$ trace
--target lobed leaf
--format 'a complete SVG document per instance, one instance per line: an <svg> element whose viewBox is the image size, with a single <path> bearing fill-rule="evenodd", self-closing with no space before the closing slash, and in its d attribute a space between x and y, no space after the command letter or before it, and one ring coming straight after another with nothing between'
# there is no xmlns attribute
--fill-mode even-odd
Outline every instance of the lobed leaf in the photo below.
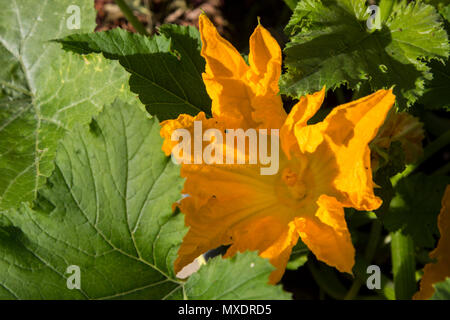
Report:
<svg viewBox="0 0 450 320"><path fill-rule="evenodd" d="M358 90L367 82L370 86L369 91L395 86L394 90L399 107L404 108L412 104L424 93L424 82L433 78L429 68L426 64L426 60L447 58L449 54L449 46L447 34L443 27L441 18L434 7L420 2L392 1L381 1L379 5L381 17L381 30L369 30L365 24L370 15L366 13L366 0L345 0L341 1L331 0L316 1L306 0L298 3L286 29L291 41L285 47L287 72L283 75L280 81L281 92L290 96L297 97L319 90L325 85L333 89L345 83L349 88Z"/></svg>
<svg viewBox="0 0 450 320"><path fill-rule="evenodd" d="M77 6L80 10L80 27L83 32L92 31L95 26L95 13L92 1L84 0L38 1L13 0L1 1L0 20L0 63L2 67L0 71L0 211L15 207L22 201L31 201L36 197L37 191L54 169L53 161L58 140L62 137L66 129L70 129L76 123L88 123L91 117L99 112L104 104L112 102L115 96L126 88L127 75L118 64L95 55L90 55L83 58L71 53L64 52L57 44L48 41L53 38L65 36L75 31L68 29L67 22L71 15L69 6Z"/></svg>
<svg viewBox="0 0 450 320"><path fill-rule="evenodd" d="M76 126L60 143L56 159L56 171L41 190L32 208L24 204L20 209L6 211L0 219L0 299L229 299L237 298L254 299L289 298L279 287L268 285L268 277L273 268L267 260L260 258L254 253L241 254L232 259L217 259L210 262L186 282L176 279L173 269L173 264L179 246L186 231L182 214L172 214L171 204L180 199L183 180L179 175L179 169L161 150L162 140L159 134L160 127L156 118L151 119L140 108L137 100L132 96L127 103L118 100L106 109L87 126ZM70 274L65 271L72 265L79 266L81 273L81 289L68 289L66 283Z"/></svg>
<svg viewBox="0 0 450 320"><path fill-rule="evenodd" d="M84 34L76 34L57 40L62 44L64 49L83 54L95 52L102 53L109 59L117 59L126 70L131 73L130 82L131 90L139 95L140 100L145 104L149 113L156 116L161 120L175 118L182 113L196 115L203 110L207 115L211 114L211 101L206 91L201 75L205 67L205 61L200 55L201 42L198 30L192 27L185 27L174 25L165 25L160 28L160 35L149 38L138 34L133 34L121 29L114 29L109 31Z"/></svg>
<svg viewBox="0 0 450 320"><path fill-rule="evenodd" d="M175 280L172 267L177 248L185 232L182 215L172 216L171 204L179 199L183 181L179 176L179 168L161 152L161 142L158 120L146 117L136 104L127 104L117 101L98 116L89 127L77 126L61 141L56 158L56 169L46 186L42 188L33 208L24 205L18 210L7 211L2 218L1 228L4 234L1 241L0 283L3 290L0 294L3 298L37 299L120 298L161 298L174 296L181 284ZM66 268L72 264L81 268L81 290L69 290L66 286Z"/></svg>
<svg viewBox="0 0 450 320"><path fill-rule="evenodd" d="M395 190L396 194L390 204L390 210L381 217L386 228L391 232L402 229L402 233L412 236L415 246L430 248L435 248L435 238L439 236L439 232L437 226L437 217L440 211L440 204L446 186L450 181L449 177L441 176L428 176L420 173L400 180L396 186Z"/></svg>
<svg viewBox="0 0 450 320"><path fill-rule="evenodd" d="M185 291L186 295L189 299L202 300L257 300L280 299L290 299L290 294L283 292L281 286L268 285L268 278L270 274L274 269L268 260L260 258L256 252L247 252L243 254L238 252L233 258L224 259L219 256L208 261L207 265L203 267L196 273L190 277L185 286Z"/></svg>
<svg viewBox="0 0 450 320"><path fill-rule="evenodd" d="M450 90L450 62L448 58L445 62L437 61L432 61L428 64L433 75L433 79L427 83L423 96L419 100L418 102L424 105L428 109L444 109L448 111L450 110L450 98L449 94ZM445 29L448 35L450 33L450 4L445 7L441 4L436 4L441 8L440 12L444 19Z"/></svg>

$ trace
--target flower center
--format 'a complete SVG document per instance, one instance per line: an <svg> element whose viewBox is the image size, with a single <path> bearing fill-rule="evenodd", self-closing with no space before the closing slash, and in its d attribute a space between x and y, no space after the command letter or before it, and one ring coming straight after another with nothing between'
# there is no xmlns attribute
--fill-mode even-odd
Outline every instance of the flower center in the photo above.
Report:
<svg viewBox="0 0 450 320"><path fill-rule="evenodd" d="M300 175L289 167L287 167L283 169L281 177L289 193L294 200L299 201L305 198L306 194L306 186L305 184L299 176Z"/></svg>
<svg viewBox="0 0 450 320"><path fill-rule="evenodd" d="M307 204L307 199L309 192L308 193L309 184L305 175L305 166L306 162L299 159L291 160L286 161L284 166L282 165L279 172L275 186L275 190L277 197L281 203L291 208L296 212Z"/></svg>

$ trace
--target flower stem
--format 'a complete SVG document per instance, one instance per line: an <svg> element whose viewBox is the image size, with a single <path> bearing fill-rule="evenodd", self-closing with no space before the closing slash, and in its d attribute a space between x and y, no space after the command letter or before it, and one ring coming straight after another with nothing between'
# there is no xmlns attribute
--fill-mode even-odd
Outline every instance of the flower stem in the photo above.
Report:
<svg viewBox="0 0 450 320"><path fill-rule="evenodd" d="M395 300L394 284L392 280L382 273L381 272L380 278L381 276L381 286L379 289L375 288L373 290L380 296L371 296L375 299L378 298L391 300ZM370 264L366 262L364 257L357 255L355 259L355 265L353 269L355 275L361 282L363 285L367 281L368 277L367 270ZM363 297L358 296L358 300Z"/></svg>
<svg viewBox="0 0 450 320"><path fill-rule="evenodd" d="M314 261L309 260L307 265L314 279L320 288L327 294L331 297L338 300L343 300L345 293L345 288L342 283L338 279L333 271L326 267L322 268L313 262Z"/></svg>
<svg viewBox="0 0 450 320"><path fill-rule="evenodd" d="M432 142L424 149L424 154L419 161L412 165L408 165L404 171L398 174L391 178L392 185L395 186L398 181L406 177L410 174L424 162L444 147L450 144L450 130L448 130Z"/></svg>
<svg viewBox="0 0 450 320"><path fill-rule="evenodd" d="M366 248L364 257L366 262L370 264L373 259L377 249L382 230L382 223L377 219L375 219L372 224L370 233L368 243ZM357 295L363 283L363 279L356 277L351 286L344 299L346 300L350 300L354 299Z"/></svg>
<svg viewBox="0 0 450 320"><path fill-rule="evenodd" d="M391 250L394 281L396 299L405 300L409 300L417 290L415 276L415 265L414 244L412 238L408 235L402 234L401 230L391 233Z"/></svg>
<svg viewBox="0 0 450 320"><path fill-rule="evenodd" d="M115 1L127 19L136 30L139 34L140 33L144 35L148 35L148 33L145 28L144 26L137 18L133 13L129 6L128 6L124 0L115 0Z"/></svg>

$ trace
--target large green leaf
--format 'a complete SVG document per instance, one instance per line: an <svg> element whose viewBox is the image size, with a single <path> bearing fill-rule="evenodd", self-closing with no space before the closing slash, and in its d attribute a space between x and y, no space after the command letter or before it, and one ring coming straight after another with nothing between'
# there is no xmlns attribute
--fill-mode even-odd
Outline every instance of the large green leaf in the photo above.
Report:
<svg viewBox="0 0 450 320"><path fill-rule="evenodd" d="M295 8L299 0L284 0L285 4L292 10L295 10Z"/></svg>
<svg viewBox="0 0 450 320"><path fill-rule="evenodd" d="M223 259L220 255L208 261L207 265L191 276L185 286L185 293L189 299L202 300L235 300L233 299L245 300L286 299L290 299L290 294L282 291L281 286L272 286L267 284L268 277L275 268L266 260L261 258L254 252L247 252L243 254L239 253L231 259Z"/></svg>
<svg viewBox="0 0 450 320"><path fill-rule="evenodd" d="M432 61L428 64L430 65L433 78L426 86L424 94L418 102L422 104L428 109L443 109L450 110L450 60L446 59L445 64L439 61ZM441 8L440 12L444 19L445 28L448 35L450 32L450 4L445 7L441 4Z"/></svg>
<svg viewBox="0 0 450 320"><path fill-rule="evenodd" d="M159 134L160 127L155 117L151 119L140 107L135 97L130 103L116 102L107 108L87 126L77 126L61 140L56 158L56 170L41 190L33 208L24 204L20 209L7 211L0 218L0 298L41 299L104 299L108 298L121 299L242 298L287 298L279 287L268 285L268 277L273 268L268 261L249 253L230 260L213 260L201 269L199 273L185 283L174 276L173 264L178 248L186 231L182 214L172 214L171 204L180 199L183 180L179 175L179 169L161 150L162 140ZM71 275L65 272L70 265L79 266L81 273L81 290L68 290L65 279Z"/></svg>
<svg viewBox="0 0 450 320"><path fill-rule="evenodd" d="M198 30L192 27L185 27L174 25L164 25L159 29L160 35L149 38L138 34L133 34L121 29L116 29L104 32L81 34L75 34L59 40L65 49L84 54L93 52L102 53L109 59L118 59L127 71L131 73L130 84L131 90L139 95L140 100L144 103L150 114L155 115L161 120L176 118L179 114L184 113L195 115L202 111L210 115L211 101L206 91L201 75L205 67L205 61L200 55L201 42Z"/></svg>
<svg viewBox="0 0 450 320"><path fill-rule="evenodd" d="M450 183L449 177L443 176L429 176L422 174L415 174L399 181L395 188L396 195L392 200L390 204L390 210L381 216L384 224L387 229L392 232L400 229L405 234L410 235L413 239L416 246L431 248L435 248L435 238L439 236L439 232L437 226L437 218L441 208L441 201L446 185Z"/></svg>
<svg viewBox="0 0 450 320"><path fill-rule="evenodd" d="M443 5L441 10L440 8L440 12L441 14L448 23L450 23L450 5L450 4L444 7ZM447 31L448 33L448 28Z"/></svg>
<svg viewBox="0 0 450 320"><path fill-rule="evenodd" d="M448 9L450 6L448 6L448 0L422 0L426 3L430 4L434 6L441 12L445 10L445 7L446 5Z"/></svg>
<svg viewBox="0 0 450 320"><path fill-rule="evenodd" d="M432 77L425 60L446 58L449 54L448 36L443 27L441 18L434 7L420 2L392 1L381 1L379 5L381 17L381 30L369 30L365 24L368 18L366 0L325 0L321 1L305 0L299 2L286 29L291 38L285 49L287 72L280 81L281 92L296 97L319 90L325 85L329 88L335 88L344 83L354 89L359 89L365 83L369 84L368 91L395 86L394 90L399 106L403 108L417 100L424 92L424 81Z"/></svg>
<svg viewBox="0 0 450 320"><path fill-rule="evenodd" d="M0 95L0 211L16 206L19 202L33 200L39 188L51 173L54 167L53 162L57 141L67 129L72 127L74 123L87 123L92 115L98 113L105 103L110 103L116 94L126 86L127 76L118 63L106 60L100 56L90 55L83 58L72 53L63 52L58 44L49 42L50 39L66 36L76 30L69 30L66 23L72 13L67 13L69 6L74 5L80 9L81 32L92 31L95 26L95 13L92 1L88 0L33 1L21 0L0 0L0 8Z"/></svg>
<svg viewBox="0 0 450 320"><path fill-rule="evenodd" d="M161 152L161 141L157 120L148 118L138 106L116 102L101 113L88 128L77 126L61 141L56 158L56 170L40 192L33 210L24 204L18 211L10 210L3 215L5 234L0 242L1 254L0 274L4 297L8 297L8 292L17 298L100 298L112 296L162 298L180 285L173 277L172 262L185 231L182 214L172 218L171 204L179 199L183 181L179 176L179 168ZM81 290L67 290L65 270L70 265L78 265L81 270Z"/></svg>
<svg viewBox="0 0 450 320"><path fill-rule="evenodd" d="M439 61L432 61L429 65L433 74L433 79L428 83L424 92L424 95L420 98L419 102L424 105L428 109L441 109L450 110L450 62L448 59L445 65Z"/></svg>

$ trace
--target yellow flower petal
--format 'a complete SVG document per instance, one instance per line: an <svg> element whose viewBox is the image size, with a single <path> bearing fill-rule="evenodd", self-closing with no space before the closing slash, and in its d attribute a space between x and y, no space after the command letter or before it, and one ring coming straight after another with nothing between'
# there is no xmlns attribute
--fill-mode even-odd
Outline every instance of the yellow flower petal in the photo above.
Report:
<svg viewBox="0 0 450 320"><path fill-rule="evenodd" d="M213 116L217 117L226 118L227 124L230 128L245 127L250 127L253 123L247 123L248 119L251 119L251 111L252 111L248 97L248 89L243 80L249 68L237 50L226 40L221 37L212 23L203 13L199 19L199 26L202 43L201 55L205 58L206 62L205 72L203 78L207 91L212 100L212 110Z"/></svg>
<svg viewBox="0 0 450 320"><path fill-rule="evenodd" d="M230 245L225 257L248 250L257 250L261 256L269 259L276 269L271 275L270 282L275 283L281 279L292 248L300 236L317 258L345 272L351 273L354 262L354 250L345 220L343 207L348 206L370 211L380 205L381 200L374 196L368 144L376 134L394 101L391 91L381 90L372 95L334 109L323 122L308 127L307 122L320 107L324 98L325 90L303 97L288 116L284 113L278 91L278 79L280 75L281 53L277 43L261 25L256 28L250 40L250 67L245 64L237 51L219 35L210 21L203 14L200 18L200 30L203 44L202 53L206 60L205 84L213 102L212 119L205 119L204 114L200 114L196 117L184 116L162 123L161 135L166 139L163 148L167 155L174 144L167 141L174 129L182 127L191 131L195 118L209 128L229 129L240 128L268 129L281 128L281 144L284 151L280 153L278 174L261 176L261 165L237 164L182 164L181 174L186 180L183 193L189 196L180 201L180 209L185 215L186 225L190 227L179 250L174 271L178 271L202 254L221 245Z"/></svg>
<svg viewBox="0 0 450 320"><path fill-rule="evenodd" d="M430 263L425 266L423 276L420 285L420 291L414 295L413 299L419 300L431 298L434 292L433 284L444 281L448 277L450 277L450 184L446 188L442 201L442 207L438 219L438 227L441 236L436 247L430 254L430 258L438 260L436 263Z"/></svg>
<svg viewBox="0 0 450 320"><path fill-rule="evenodd" d="M250 48L249 57L250 69L247 75L249 85L253 93L252 103L253 111L252 116L256 123L260 123L260 127L269 129L281 127L286 118L286 114L283 108L281 98L278 94L279 90L278 83L281 72L282 55L281 50L277 42L271 35L262 25L258 25L254 31L250 38Z"/></svg>
<svg viewBox="0 0 450 320"><path fill-rule="evenodd" d="M322 104L325 96L325 86L322 90L311 95L302 96L299 101L292 109L281 128L280 133L283 150L288 157L290 157L291 150L293 147L297 147L297 140L295 132L306 126L309 119L318 111ZM301 140L303 136L297 134Z"/></svg>
<svg viewBox="0 0 450 320"><path fill-rule="evenodd" d="M285 224L273 215L247 224L247 229L241 230L238 238L228 250L224 258L232 256L237 252L244 252L247 250L258 250L261 257L267 258L276 269L271 274L269 278L269 283L274 284L280 281L283 275L293 247L296 245L299 237L294 224L292 222Z"/></svg>
<svg viewBox="0 0 450 320"><path fill-rule="evenodd" d="M197 116L194 117L186 114L180 114L178 118L174 120L165 120L160 123L161 127L160 132L161 137L164 139L162 149L167 156L171 154L173 147L179 143L178 141L172 141L171 138L173 132L177 129L185 129L189 131L191 137L194 137L194 121L201 121L203 130L204 131L210 128L218 128L219 126L218 122L214 119L207 119L204 112L200 112ZM193 144L190 152L193 154Z"/></svg>
<svg viewBox="0 0 450 320"><path fill-rule="evenodd" d="M352 274L352 268L354 264L354 258L355 252L347 226L344 215L344 211L341 204L334 198L324 195L319 198L318 202L319 208L315 217L301 217L295 219L296 226L302 240L315 255L320 260L330 265L335 267L340 271Z"/></svg>
<svg viewBox="0 0 450 320"><path fill-rule="evenodd" d="M373 194L372 171L370 161L370 151L368 144L375 136L379 128L383 123L388 112L394 104L395 98L391 90L380 90L373 94L355 101L337 107L320 123L299 129L296 134L300 149L312 153L323 142L327 144L330 152L334 153L339 169L339 174L335 179L334 184L343 194L337 199L346 206L351 206L359 210L369 211L377 209L381 204L381 200Z"/></svg>
<svg viewBox="0 0 450 320"><path fill-rule="evenodd" d="M267 91L274 95L277 95L279 91L278 85L278 81L281 74L281 69L282 57L281 50L277 42L263 26L258 25L251 36L249 41L250 49L248 60L252 71L252 82L258 85L258 90L261 95L265 95Z"/></svg>
<svg viewBox="0 0 450 320"><path fill-rule="evenodd" d="M272 190L278 176L274 175L261 176L258 165L182 165L182 176L187 178L184 186L183 193L190 195L181 201L180 209L185 215L185 222L190 228L181 245L175 265L175 271L179 270L198 256L221 245L232 245L229 249L228 256L237 251L256 250L262 252L268 249L281 239L288 229L288 225L294 215L289 208L280 203L277 196ZM279 256L274 252L270 254L270 258L276 260ZM272 215L277 211L277 216Z"/></svg>
<svg viewBox="0 0 450 320"><path fill-rule="evenodd" d="M230 129L235 128L280 128L286 116L282 104L281 98L278 94L278 79L281 72L281 51L277 43L266 29L259 25L255 30L250 41L250 58L251 68L247 65L237 50L226 40L222 38L206 15L202 14L199 21L199 26L202 42L201 54L206 59L206 67L203 79L208 93L212 100L212 109L213 117ZM256 56L255 51L262 51L262 56Z"/></svg>
<svg viewBox="0 0 450 320"><path fill-rule="evenodd" d="M249 68L238 51L228 41L221 37L212 23L204 13L199 18L199 27L202 43L201 55L206 59L206 75L212 77L236 79L242 79Z"/></svg>

